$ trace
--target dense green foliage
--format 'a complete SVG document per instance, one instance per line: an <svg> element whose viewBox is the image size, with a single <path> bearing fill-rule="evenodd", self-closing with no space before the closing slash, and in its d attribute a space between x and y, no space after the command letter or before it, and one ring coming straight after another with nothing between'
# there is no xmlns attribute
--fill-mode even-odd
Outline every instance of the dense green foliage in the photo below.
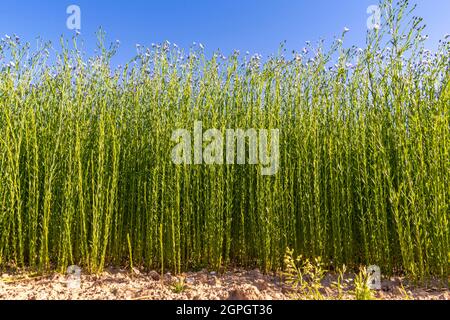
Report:
<svg viewBox="0 0 450 320"><path fill-rule="evenodd" d="M219 52L208 60L200 48L194 48L186 55L168 42L149 49L139 47L136 60L123 68L112 69L109 62L117 47L105 48L99 35L99 55L88 60L77 46L76 36L70 47L65 43L57 59L49 57L46 45L33 52L14 38L0 42L0 215L0 265L26 266L39 270L64 269L70 264L78 264L96 273L109 264L129 264L177 271L207 266L213 268L235 264L260 267L266 270L281 268L287 246L306 257L319 257L327 266L378 264L384 274L402 272L417 278L432 275L446 278L449 274L450 152L450 129L449 42L443 39L436 55L423 49L423 27L420 19L407 20L408 3L393 5L388 1L382 4L387 18L381 29L368 32L366 49L346 48L343 41L345 33L326 50L321 42L315 47L310 45L291 59L283 52L263 62L258 56L242 56L237 52L225 59ZM280 129L280 168L275 176L262 176L258 165L174 165L171 159L172 132L180 128L192 129L195 121L203 121L203 128Z"/></svg>

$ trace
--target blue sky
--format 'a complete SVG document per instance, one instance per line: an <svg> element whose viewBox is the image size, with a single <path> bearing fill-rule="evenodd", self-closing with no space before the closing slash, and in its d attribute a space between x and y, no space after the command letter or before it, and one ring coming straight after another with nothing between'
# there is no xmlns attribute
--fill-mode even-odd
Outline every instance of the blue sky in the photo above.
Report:
<svg viewBox="0 0 450 320"><path fill-rule="evenodd" d="M143 0L73 0L69 1L59 0L21 1L3 0L0 9L0 35L15 33L25 40L33 44L38 36L57 44L60 35L71 36L74 32L67 29L66 22L68 15L65 9L73 3L81 8L81 32L88 51L94 49L95 39L95 31L101 26L107 33L107 40L113 42L118 38L121 42L121 47L115 61L122 64L136 54L135 44L148 45L166 40L176 43L181 47L188 48L194 41L204 44L208 53L220 48L223 53L228 54L236 49L266 56L277 52L281 42L287 40L286 48L300 50L307 40L315 41L321 38L331 41L335 35L339 35L347 25L351 30L347 37L346 43L360 45L364 43L368 15L365 11L370 4L377 4L377 0L205 0L177 0L165 1ZM418 5L417 15L424 17L427 24L427 32L430 36L429 47L435 48L438 40L450 31L450 0L410 0Z"/></svg>

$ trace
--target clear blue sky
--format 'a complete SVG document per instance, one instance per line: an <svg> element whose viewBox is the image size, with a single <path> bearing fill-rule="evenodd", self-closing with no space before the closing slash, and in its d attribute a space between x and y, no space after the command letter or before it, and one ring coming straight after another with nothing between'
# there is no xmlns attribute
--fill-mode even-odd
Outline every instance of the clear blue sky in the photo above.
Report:
<svg viewBox="0 0 450 320"><path fill-rule="evenodd" d="M101 25L107 33L107 40L113 42L118 38L121 42L121 47L115 62L122 63L134 56L136 43L148 45L166 40L176 43L181 47L188 48L193 41L203 43L209 53L219 48L227 55L236 48L244 52L259 53L265 56L277 52L280 42L287 40L287 49L301 50L307 40L315 41L321 38L332 40L335 35L339 35L346 25L351 31L347 37L347 44L363 44L366 31L367 7L372 4L377 4L378 0L182 0L159 1L149 0L70 0L3 0L0 9L0 36L15 33L25 40L34 43L34 39L39 36L56 44L61 34L70 37L74 32L66 29L66 8L73 3L81 8L81 33L88 49L93 49L95 42L95 32ZM429 47L435 48L438 40L450 31L450 0L410 0L419 6L416 14L425 18L430 39Z"/></svg>

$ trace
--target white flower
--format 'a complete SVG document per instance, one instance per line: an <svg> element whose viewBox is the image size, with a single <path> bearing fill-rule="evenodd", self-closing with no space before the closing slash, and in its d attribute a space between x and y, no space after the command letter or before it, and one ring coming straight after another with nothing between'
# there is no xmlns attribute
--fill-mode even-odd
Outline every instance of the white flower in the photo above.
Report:
<svg viewBox="0 0 450 320"><path fill-rule="evenodd" d="M11 67L15 67L17 65L12 61L11 60L9 64Z"/></svg>
<svg viewBox="0 0 450 320"><path fill-rule="evenodd" d="M306 54L308 53L308 49L307 48L303 48L302 51L305 55Z"/></svg>
<svg viewBox="0 0 450 320"><path fill-rule="evenodd" d="M203 50L204 50L204 45L201 43L199 43L199 47Z"/></svg>
<svg viewBox="0 0 450 320"><path fill-rule="evenodd" d="M373 27L374 29L378 30L382 27L378 24L374 24Z"/></svg>
<svg viewBox="0 0 450 320"><path fill-rule="evenodd" d="M342 39L337 39L337 42L341 44L343 43Z"/></svg>
<svg viewBox="0 0 450 320"><path fill-rule="evenodd" d="M5 38L8 40L12 39L11 38L8 34L5 34Z"/></svg>
<svg viewBox="0 0 450 320"><path fill-rule="evenodd" d="M344 33L346 33L350 31L351 30L347 27L344 28Z"/></svg>

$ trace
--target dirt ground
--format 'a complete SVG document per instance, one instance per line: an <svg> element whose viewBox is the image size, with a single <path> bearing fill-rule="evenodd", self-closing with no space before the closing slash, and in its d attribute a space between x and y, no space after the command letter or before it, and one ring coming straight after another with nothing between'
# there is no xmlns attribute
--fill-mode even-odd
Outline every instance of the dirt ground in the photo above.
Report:
<svg viewBox="0 0 450 320"><path fill-rule="evenodd" d="M285 284L279 276L262 274L259 270L234 270L220 274L206 271L186 273L176 277L168 273L161 277L155 270L144 274L135 269L132 274L126 270L110 269L100 275L86 275L81 272L79 287L76 282L72 282L70 276L57 274L46 276L35 277L22 274L11 274L5 273L0 276L0 299L41 300L70 300L75 299L90 300L94 299L131 300L275 300L285 300L294 299L294 291L289 285ZM430 286L426 288L418 288L405 285L401 278L392 278L382 281L382 290L374 291L374 298L379 299L393 300L406 299L429 300L450 300L450 289ZM322 282L323 287L320 291L325 299L337 299L337 291L333 285L337 277L329 273ZM354 299L352 283L350 274L342 299ZM75 283L75 288L70 287Z"/></svg>

